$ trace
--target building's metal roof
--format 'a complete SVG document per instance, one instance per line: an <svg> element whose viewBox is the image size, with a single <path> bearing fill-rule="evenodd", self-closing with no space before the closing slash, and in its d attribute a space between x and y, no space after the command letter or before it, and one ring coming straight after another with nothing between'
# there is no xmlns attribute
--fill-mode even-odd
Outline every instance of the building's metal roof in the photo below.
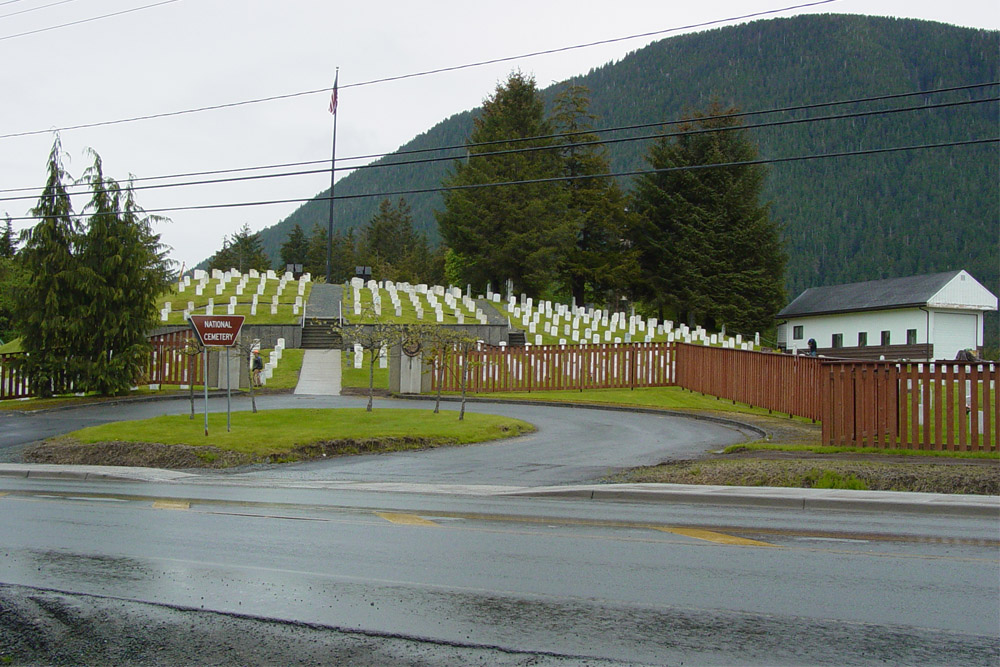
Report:
<svg viewBox="0 0 1000 667"><path fill-rule="evenodd" d="M963 271L958 270L947 272L823 287L810 288L806 290L776 315L778 319L801 316L924 306L946 285Z"/></svg>

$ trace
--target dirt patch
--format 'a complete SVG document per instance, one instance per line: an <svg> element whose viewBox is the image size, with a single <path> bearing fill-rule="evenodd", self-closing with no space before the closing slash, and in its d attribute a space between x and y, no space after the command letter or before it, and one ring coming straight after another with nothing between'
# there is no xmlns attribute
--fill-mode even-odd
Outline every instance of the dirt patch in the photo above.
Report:
<svg viewBox="0 0 1000 667"><path fill-rule="evenodd" d="M861 488L874 490L991 495L1000 495L1000 460L886 455L874 451L870 453L844 452L813 452L743 449L737 448L726 454L711 454L696 461L668 461L656 466L635 469L616 476L609 481L717 485L813 488ZM724 413L720 416L758 427L768 435L763 439L773 444L820 445L822 426L800 420L740 413Z"/></svg>
<svg viewBox="0 0 1000 667"><path fill-rule="evenodd" d="M23 455L24 462L73 465L100 465L163 468L167 469L224 468L252 463L254 459L247 455L210 446L169 445L157 443L111 441L113 442L86 443L65 439L48 441L27 448Z"/></svg>
<svg viewBox="0 0 1000 667"><path fill-rule="evenodd" d="M110 442L86 443L68 439L48 441L26 448L22 460L31 463L144 467L185 470L190 469L221 469L260 463L282 463L320 458L429 448L449 444L420 438L395 437L363 440L347 439L322 441L285 451L256 456L208 446L171 445L156 443L114 441Z"/></svg>
<svg viewBox="0 0 1000 667"><path fill-rule="evenodd" d="M831 457L805 458L795 452L796 458L780 458L751 456L740 459L713 457L696 461L668 462L655 466L629 471L610 480L616 482L630 482L811 488L847 488L917 492L989 495L1000 495L1000 468L995 461L969 465L951 465L947 463L861 461L848 458L835 459Z"/></svg>

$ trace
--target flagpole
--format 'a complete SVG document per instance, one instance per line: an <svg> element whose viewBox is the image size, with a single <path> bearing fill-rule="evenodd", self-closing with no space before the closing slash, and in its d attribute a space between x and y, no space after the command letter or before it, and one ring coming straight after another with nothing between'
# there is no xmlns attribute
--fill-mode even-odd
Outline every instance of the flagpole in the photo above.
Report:
<svg viewBox="0 0 1000 667"><path fill-rule="evenodd" d="M334 212L334 190L336 154L337 114L339 71L339 66L336 70L335 81L331 97L330 110L333 116L333 132L331 166L331 183L329 203L328 230L326 261L326 283L330 285L332 278L332 243Z"/></svg>

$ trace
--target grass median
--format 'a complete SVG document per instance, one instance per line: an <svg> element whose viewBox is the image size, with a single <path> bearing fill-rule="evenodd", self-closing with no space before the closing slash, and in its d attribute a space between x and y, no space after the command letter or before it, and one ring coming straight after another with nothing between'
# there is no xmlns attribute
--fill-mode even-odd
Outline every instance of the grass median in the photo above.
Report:
<svg viewBox="0 0 1000 667"><path fill-rule="evenodd" d="M204 433L204 418L172 415L138 421L118 422L86 428L46 442L26 452L26 459L36 462L48 462L105 465L137 465L174 468L219 467L265 462L287 462L321 457L462 445L514 437L535 430L531 424L512 418L486 414L466 414L464 420L458 421L454 412L433 413L427 410L382 409L370 412L360 409L291 409L232 413L232 431L227 432L225 413L209 414L208 437Z"/></svg>

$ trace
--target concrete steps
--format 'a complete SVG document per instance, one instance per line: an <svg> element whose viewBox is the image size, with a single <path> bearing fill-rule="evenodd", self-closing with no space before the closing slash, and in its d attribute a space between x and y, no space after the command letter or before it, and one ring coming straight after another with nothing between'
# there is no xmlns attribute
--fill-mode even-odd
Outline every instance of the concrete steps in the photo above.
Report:
<svg viewBox="0 0 1000 667"><path fill-rule="evenodd" d="M328 319L315 319L309 318L306 322L302 332L301 348L308 350L342 350L343 342L340 334L332 331L332 326L336 320Z"/></svg>

